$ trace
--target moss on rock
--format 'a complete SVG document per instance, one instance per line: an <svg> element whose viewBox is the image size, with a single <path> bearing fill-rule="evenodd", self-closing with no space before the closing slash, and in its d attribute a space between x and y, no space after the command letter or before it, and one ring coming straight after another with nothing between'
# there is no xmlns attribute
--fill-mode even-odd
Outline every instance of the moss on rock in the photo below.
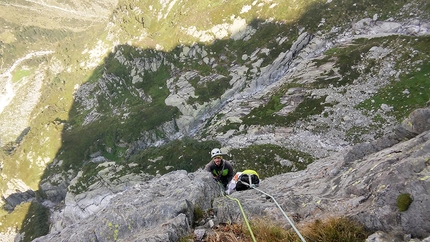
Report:
<svg viewBox="0 0 430 242"><path fill-rule="evenodd" d="M404 194L400 194L397 198L397 206L400 212L402 212L407 211L409 207L413 200L410 194L408 193L402 193Z"/></svg>

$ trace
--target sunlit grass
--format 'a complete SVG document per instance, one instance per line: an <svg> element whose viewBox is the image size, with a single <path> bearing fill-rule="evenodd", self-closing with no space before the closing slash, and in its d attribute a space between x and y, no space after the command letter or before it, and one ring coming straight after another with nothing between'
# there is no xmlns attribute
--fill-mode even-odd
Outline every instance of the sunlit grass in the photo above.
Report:
<svg viewBox="0 0 430 242"><path fill-rule="evenodd" d="M10 213L4 210L0 210L0 231L6 231L7 228L10 228L19 229L27 214L29 210L31 203L27 202L29 203L23 203L15 207L15 209L11 212Z"/></svg>
<svg viewBox="0 0 430 242"><path fill-rule="evenodd" d="M15 70L13 77L12 78L13 83L14 82L16 82L27 76L29 76L31 73L31 71L26 69Z"/></svg>
<svg viewBox="0 0 430 242"><path fill-rule="evenodd" d="M303 238L308 242L337 242L341 241L346 242L363 242L371 234L363 226L352 220L345 218L329 218L323 221L317 220L308 224L298 227L298 229ZM251 229L256 241L263 242L298 242L302 241L297 233L292 228L286 229L278 222L263 220L255 220L250 222ZM232 224L217 227L214 232L208 236L205 241L212 242L245 242L252 241L251 233L246 225Z"/></svg>
<svg viewBox="0 0 430 242"><path fill-rule="evenodd" d="M170 51L179 45L190 45L196 43L211 45L216 38L217 32L211 28L218 25L221 28L225 28L225 24L232 25L234 20L243 19L248 23L255 19L269 19L273 21L290 22L296 21L302 14L306 12L309 6L317 2L324 2L317 0L293 1L294 0L271 2L253 3L244 0L236 1L225 1L221 0L213 1L208 0L198 1L188 1L186 5L175 4L170 7L164 6L157 2L140 1L138 3L127 0L122 0L115 12L115 17L125 24L120 24L122 33L129 38L124 41L135 39L134 44L142 48L148 47L140 44L149 43L156 43L160 46L162 46L164 51ZM149 41L144 41L140 38L130 38L133 36L139 36L143 32L147 32L145 38ZM195 28L196 32L193 36L184 30L190 27ZM228 35L223 37L227 39L236 32L228 27L224 30L230 31ZM210 37L206 41L202 36ZM148 6L151 6L152 11L148 11ZM201 16L207 16L202 19Z"/></svg>

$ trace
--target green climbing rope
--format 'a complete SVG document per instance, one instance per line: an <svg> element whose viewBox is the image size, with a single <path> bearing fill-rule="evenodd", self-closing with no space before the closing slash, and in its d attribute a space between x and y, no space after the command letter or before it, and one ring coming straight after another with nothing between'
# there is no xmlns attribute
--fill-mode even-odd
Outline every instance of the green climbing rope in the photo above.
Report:
<svg viewBox="0 0 430 242"><path fill-rule="evenodd" d="M253 242L256 242L256 240L251 227L244 211L242 206L240 202L237 198L230 197L230 196L225 194L223 188L222 189L222 185L219 181L218 184L220 186L221 194L225 197L229 198L231 200L236 201L239 206L240 209L245 222L250 233L252 238Z"/></svg>
<svg viewBox="0 0 430 242"><path fill-rule="evenodd" d="M272 195L269 194L259 189L257 189L255 184L249 184L243 181L242 182L242 183L255 190L258 191L271 198L275 203L281 211L284 216L285 216L287 220L290 224L294 230L298 235L302 242L307 242L298 230L294 224L284 211L282 208Z"/></svg>

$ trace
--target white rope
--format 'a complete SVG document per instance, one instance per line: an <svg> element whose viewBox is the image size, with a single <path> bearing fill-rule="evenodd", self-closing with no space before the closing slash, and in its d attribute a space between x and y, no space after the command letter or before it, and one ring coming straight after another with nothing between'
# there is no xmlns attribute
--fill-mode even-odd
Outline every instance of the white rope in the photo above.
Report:
<svg viewBox="0 0 430 242"><path fill-rule="evenodd" d="M300 233L293 223L283 210L274 197L267 193L257 188L255 184L252 184L250 185L245 182L241 181L243 183L251 188L252 188L270 197L275 203L281 211L284 216L285 216L287 220L294 230L298 235L300 238L302 242L306 242L306 241L302 235Z"/></svg>

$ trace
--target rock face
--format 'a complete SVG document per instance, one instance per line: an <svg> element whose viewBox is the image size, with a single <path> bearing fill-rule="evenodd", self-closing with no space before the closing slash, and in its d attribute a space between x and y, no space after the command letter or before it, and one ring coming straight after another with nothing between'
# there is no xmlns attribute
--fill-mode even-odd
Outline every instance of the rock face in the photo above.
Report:
<svg viewBox="0 0 430 242"><path fill-rule="evenodd" d="M118 240L131 241L176 241L189 234L194 220L194 211L211 209L211 203L220 193L218 186L213 180L210 173L204 172L188 173L184 171L174 171L170 173L136 185L125 191L113 195L105 206L97 212L66 227L59 231L37 239L35 241L108 241ZM74 215L69 213L64 215L70 217ZM68 206L66 200L66 212Z"/></svg>
<svg viewBox="0 0 430 242"><path fill-rule="evenodd" d="M261 182L259 189L275 197L288 214L293 214L295 218L300 218L298 223L334 216L346 216L354 218L372 230L391 231L396 231L401 234L410 234L414 237L422 238L430 236L430 196L429 192L430 186L430 162L429 158L430 148L430 132L426 131L414 138L350 163L345 163L339 154L309 165L307 170L294 173L289 173L269 178ZM264 215L278 219L284 219L275 204L261 197L258 191L252 190L233 194L240 198L246 210L254 216ZM221 220L226 220L240 217L239 208L235 213L231 212L235 204L223 199L219 199L215 201L218 207L218 215ZM401 194L409 194L413 201L405 212L399 211L397 200Z"/></svg>
<svg viewBox="0 0 430 242"><path fill-rule="evenodd" d="M355 146L349 151L345 157L345 161L349 162L354 160L363 158L367 154L374 153L383 149L391 146L401 141L412 138L421 133L427 130L430 130L430 108L421 108L423 109L418 109L412 112L407 119L397 126L391 134L385 136L380 138L375 141L361 144Z"/></svg>
<svg viewBox="0 0 430 242"><path fill-rule="evenodd" d="M401 241L407 237L422 239L430 237L430 131L427 130L408 140L353 161L345 162L342 152L309 165L306 170L279 175L262 180L258 188L239 192L234 192L231 196L240 200L248 218L265 217L281 221L285 219L278 207L260 191L272 195L291 219L292 216L300 229L301 224L315 220L331 217L346 216L356 220L372 231L380 231L391 234L391 241ZM76 205L67 201L60 217L75 217L76 219L65 227L34 241L82 241L86 240L105 241L119 240L124 241L176 241L192 232L199 211L214 211L214 223L240 222L242 218L241 212L235 201L223 197L218 186L212 179L209 173L202 171L191 173L184 171L174 171L145 182L141 182L121 192L111 194L108 202L99 204L99 209L93 212L89 211L85 218L76 216L75 210L69 208ZM413 201L405 207L397 201L402 196L410 197ZM428 109L414 111L410 117L415 117L428 112ZM88 202L98 192L86 193ZM421 127L428 127L428 123L419 121ZM380 235L376 234L371 238L377 237L384 241Z"/></svg>

